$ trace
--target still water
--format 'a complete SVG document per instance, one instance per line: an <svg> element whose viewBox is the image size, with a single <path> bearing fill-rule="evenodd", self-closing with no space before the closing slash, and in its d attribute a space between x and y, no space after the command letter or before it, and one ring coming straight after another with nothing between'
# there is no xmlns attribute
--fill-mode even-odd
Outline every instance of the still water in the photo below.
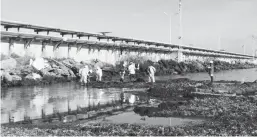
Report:
<svg viewBox="0 0 257 137"><path fill-rule="evenodd" d="M236 81L248 82L252 82L256 80L257 80L257 68L252 68L254 69L245 69L229 70L217 72L214 73L214 81L224 80L231 81L235 80ZM210 80L210 78L207 72L202 72L200 73L189 73L185 75L180 75L164 76L160 76L156 77L156 80L176 79L179 78L188 78L194 80Z"/></svg>
<svg viewBox="0 0 257 137"><path fill-rule="evenodd" d="M68 103L71 110L76 110L77 106L82 107L87 107L94 104L97 105L98 103L105 104L114 100L120 100L120 95L125 89L118 89L113 88L103 89L87 88L79 85L75 83L66 83L64 84L57 84L46 86L25 87L15 88L1 89L1 123L9 123L9 115L14 118L14 122L23 120L25 116L29 116L33 119L41 117L42 109L43 109L46 115L51 114L56 111L61 112L68 112ZM130 103L133 103L140 98L128 93L124 93L124 98L129 100Z"/></svg>
<svg viewBox="0 0 257 137"><path fill-rule="evenodd" d="M74 83L66 83L64 84L57 84L45 86L38 86L11 88L5 89L1 89L1 123L8 123L9 117L14 117L14 122L23 120L24 116L28 116L33 119L42 117L40 116L43 109L46 115L51 114L55 111L62 112L68 112L68 105L71 110L76 110L77 106L82 107L87 107L91 104L104 104L113 100L119 100L121 92L127 90L127 89L110 88L106 89L101 89L87 88ZM257 79L257 68L253 69L247 69L224 71L215 73L215 80L226 80L249 81L253 81ZM175 76L166 76L158 77L155 79L164 79L187 78L195 80L208 80L209 78L208 73L197 73L193 74L189 74L182 76L177 75ZM133 103L140 98L130 93L125 93L124 95L126 99L128 99L130 103Z"/></svg>

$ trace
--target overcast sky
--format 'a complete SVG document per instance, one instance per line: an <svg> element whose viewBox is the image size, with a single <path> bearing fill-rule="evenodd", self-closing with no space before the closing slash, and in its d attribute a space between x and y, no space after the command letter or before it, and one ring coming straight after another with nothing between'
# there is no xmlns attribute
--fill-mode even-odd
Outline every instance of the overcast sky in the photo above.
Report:
<svg viewBox="0 0 257 137"><path fill-rule="evenodd" d="M179 32L179 16L174 14L178 12L178 0L2 0L1 11L2 20L14 21L18 21L31 24L70 29L88 32L92 32L111 31L113 36L127 37L164 42L169 43L169 17L162 12L165 12L171 15L172 23L172 42L177 44L177 39ZM254 44L251 39L251 35L257 35L257 0L182 0L182 8L183 44L194 44L192 46L218 50L218 37L221 36L221 48L231 52L243 53L242 45L246 45L246 53L252 55L253 48L257 49L257 39Z"/></svg>

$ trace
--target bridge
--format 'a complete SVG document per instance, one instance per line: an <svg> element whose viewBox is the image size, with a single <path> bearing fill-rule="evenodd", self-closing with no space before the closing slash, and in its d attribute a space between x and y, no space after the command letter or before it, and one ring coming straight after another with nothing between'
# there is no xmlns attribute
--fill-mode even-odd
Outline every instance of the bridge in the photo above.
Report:
<svg viewBox="0 0 257 137"><path fill-rule="evenodd" d="M21 56L43 57L66 58L73 58L78 61L96 59L113 64L126 56L144 56L154 61L157 61L161 59L172 59L178 61L216 59L226 61L244 61L256 59L256 56L252 56L235 53L192 47L184 45L179 45L143 40L110 36L95 33L91 33L69 30L28 24L24 23L4 21L1 21L1 54L5 54L9 55L13 53L17 54Z"/></svg>

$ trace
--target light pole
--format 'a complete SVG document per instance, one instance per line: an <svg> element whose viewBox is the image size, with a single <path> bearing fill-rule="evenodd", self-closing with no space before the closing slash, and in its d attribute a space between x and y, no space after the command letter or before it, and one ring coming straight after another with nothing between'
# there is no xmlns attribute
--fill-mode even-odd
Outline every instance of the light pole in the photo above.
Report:
<svg viewBox="0 0 257 137"><path fill-rule="evenodd" d="M178 10L179 18L179 44L182 45L183 44L182 37L183 33L182 35L182 27L183 29L182 24L182 0L179 0L179 6Z"/></svg>
<svg viewBox="0 0 257 137"><path fill-rule="evenodd" d="M171 25L172 27L171 22L172 24L171 19L171 15L169 16L165 11L164 14L170 17L170 24L169 28L170 30L169 31L170 35L169 33L170 37L169 35L170 39L169 37L170 41L170 45L172 43L171 40L172 42L171 37Z"/></svg>
<svg viewBox="0 0 257 137"><path fill-rule="evenodd" d="M253 52L253 58L254 60L255 52L256 52L254 47L255 43L255 39L256 41L257 39L254 34L253 36L252 34L252 40Z"/></svg>

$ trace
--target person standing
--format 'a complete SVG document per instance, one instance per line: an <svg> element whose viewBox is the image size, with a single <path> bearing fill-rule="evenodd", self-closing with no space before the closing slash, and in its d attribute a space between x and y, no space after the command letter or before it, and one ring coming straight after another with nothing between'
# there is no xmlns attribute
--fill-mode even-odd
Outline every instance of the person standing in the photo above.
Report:
<svg viewBox="0 0 257 137"><path fill-rule="evenodd" d="M135 65L133 62L130 62L130 65L128 66L129 76L131 82L132 80L135 76L135 68L136 70Z"/></svg>
<svg viewBox="0 0 257 137"><path fill-rule="evenodd" d="M121 66L120 73L119 71L120 77L120 82L124 82L125 77L126 63L127 62L123 62L123 64Z"/></svg>
<svg viewBox="0 0 257 137"><path fill-rule="evenodd" d="M102 79L102 69L98 66L96 69L96 81L101 81Z"/></svg>
<svg viewBox="0 0 257 137"><path fill-rule="evenodd" d="M211 79L211 84L213 84L214 70L214 66L213 61L210 61L210 63L208 67L208 72Z"/></svg>
<svg viewBox="0 0 257 137"><path fill-rule="evenodd" d="M89 72L89 69L87 65L86 65L81 69L79 70L79 74L81 78L80 80L81 84L82 85L83 85L87 84Z"/></svg>
<svg viewBox="0 0 257 137"><path fill-rule="evenodd" d="M149 82L155 83L155 74L156 70L153 66L149 66L147 69L148 77Z"/></svg>

